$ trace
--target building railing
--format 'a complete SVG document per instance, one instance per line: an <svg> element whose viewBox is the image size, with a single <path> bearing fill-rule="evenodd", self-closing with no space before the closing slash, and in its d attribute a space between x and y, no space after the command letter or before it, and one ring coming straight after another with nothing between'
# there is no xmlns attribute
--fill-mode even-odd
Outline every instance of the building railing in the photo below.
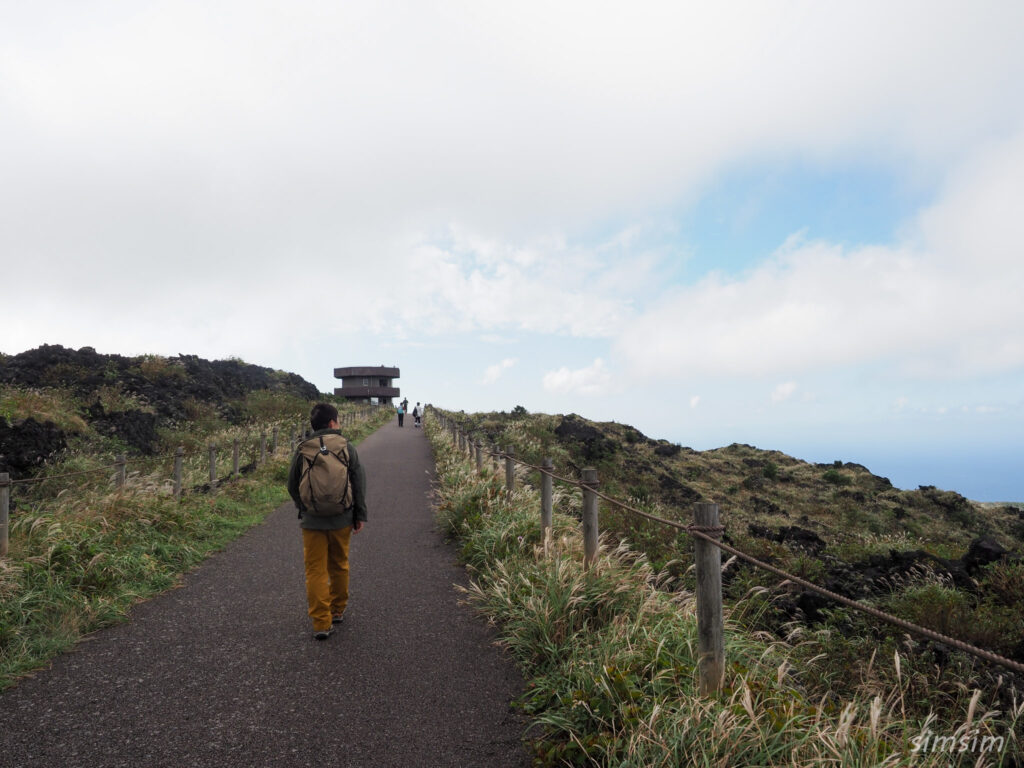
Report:
<svg viewBox="0 0 1024 768"><path fill-rule="evenodd" d="M333 394L346 397L398 397L400 393L400 389L395 387L372 385L370 386L343 386L335 389Z"/></svg>

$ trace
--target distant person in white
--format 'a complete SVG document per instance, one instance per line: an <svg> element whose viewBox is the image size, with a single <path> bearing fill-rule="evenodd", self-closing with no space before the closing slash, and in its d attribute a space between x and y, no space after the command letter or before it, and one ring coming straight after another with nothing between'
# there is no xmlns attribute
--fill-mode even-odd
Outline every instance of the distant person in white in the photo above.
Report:
<svg viewBox="0 0 1024 768"><path fill-rule="evenodd" d="M423 408L418 401L413 410L412 414L414 418L414 426L418 429L421 425L421 418L423 414Z"/></svg>

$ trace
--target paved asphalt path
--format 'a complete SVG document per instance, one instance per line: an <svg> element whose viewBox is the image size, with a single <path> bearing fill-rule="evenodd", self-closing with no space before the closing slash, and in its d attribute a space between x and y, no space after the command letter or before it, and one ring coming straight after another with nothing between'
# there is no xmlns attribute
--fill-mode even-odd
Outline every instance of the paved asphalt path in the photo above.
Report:
<svg viewBox="0 0 1024 768"><path fill-rule="evenodd" d="M326 642L313 641L306 611L300 535L294 506L289 503L186 577L183 586L136 607L129 622L97 633L35 675L0 695L0 766L57 768L291 766L426 766L527 766L530 761L521 739L526 724L508 706L523 684L511 662L501 654L483 620L459 603L453 584L467 581L452 549L435 529L428 499L434 464L423 431L392 421L358 446L367 471L369 523L352 541L351 600L345 621Z"/></svg>

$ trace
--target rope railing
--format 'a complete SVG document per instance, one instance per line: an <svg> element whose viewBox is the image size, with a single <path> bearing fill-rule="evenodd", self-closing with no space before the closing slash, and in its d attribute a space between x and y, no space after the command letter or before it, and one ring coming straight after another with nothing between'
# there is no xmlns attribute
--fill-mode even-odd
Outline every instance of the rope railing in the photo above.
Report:
<svg viewBox="0 0 1024 768"><path fill-rule="evenodd" d="M583 469L584 474L593 473L588 479L576 480L559 476L548 467L535 465L515 456L511 449L501 451L495 446L487 453L493 458L506 460L506 484L509 497L513 489L514 474L508 469L513 463L528 468L567 485L580 488L586 496L590 494L631 514L684 531L719 551L724 551L758 568L774 574L790 582L850 608L897 627L1024 675L1024 664L958 639L908 621L874 607L839 594L752 556L720 540L720 536L726 529L718 523L717 505L697 503L696 507L714 507L713 522L687 524L654 515L599 491L596 486L596 470ZM460 445L469 438L455 422L440 412L441 425L452 432L455 444ZM702 680L702 690L719 690L720 680ZM720 554L718 560L719 588L716 597L720 616L721 606L720 573ZM701 654L717 654L717 648L701 648ZM550 522L550 510L542 509L542 519ZM592 560L596 553L587 553L585 545L585 562ZM551 501L542 492L542 507ZM698 587L701 585L703 576L698 565ZM590 524L596 529L596 509ZM586 508L583 523L585 530L588 525ZM717 670L724 668L716 663L709 666ZM706 596L698 588L698 600ZM698 608L698 621L703 612Z"/></svg>
<svg viewBox="0 0 1024 768"><path fill-rule="evenodd" d="M123 461L117 460L111 464L106 464L95 468L66 473L8 480L7 484L12 486L19 485L41 484L49 481L76 477L119 469L123 466L153 463L164 461L176 458L180 454L174 453L168 453L155 456L125 458ZM200 451L181 454L182 458L193 458L203 455Z"/></svg>
<svg viewBox="0 0 1024 768"><path fill-rule="evenodd" d="M54 480L69 478L118 469L121 465L116 461L115 463L98 467L91 469L65 473L9 480L8 485L19 485L40 484ZM175 459L176 453L166 453L155 456L126 458L125 464L129 465L153 463ZM186 457L199 456L195 454L187 454Z"/></svg>
<svg viewBox="0 0 1024 768"><path fill-rule="evenodd" d="M126 485L128 478L127 465L140 465L173 459L172 494L180 498L183 492L184 460L203 457L202 450L186 453L180 445L173 453L149 457L140 457L129 459L124 455L118 456L113 463L90 469L28 478L11 479L8 472L0 472L0 557L7 556L9 549L9 527L11 491L14 486L26 486L94 474L115 472L114 486L119 489ZM276 453L280 430L294 424L297 430L291 434L291 452L295 451L296 443L309 433L301 419L295 422L284 420L270 422L259 432L246 431L245 436L246 441L258 439L258 446L252 449L256 454L253 462L259 466L264 463L268 452L267 439L268 429L272 434L269 453ZM209 460L209 481L206 490L214 490L218 483L218 445L210 443L206 450ZM339 414L343 426L369 420L375 411L372 406ZM239 478L240 474L240 437L232 440L232 469L229 477Z"/></svg>

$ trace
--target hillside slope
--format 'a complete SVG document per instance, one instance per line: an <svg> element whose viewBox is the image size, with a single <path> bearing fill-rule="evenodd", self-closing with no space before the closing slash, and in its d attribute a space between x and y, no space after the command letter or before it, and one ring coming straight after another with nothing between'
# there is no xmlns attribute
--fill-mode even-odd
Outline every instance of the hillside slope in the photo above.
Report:
<svg viewBox="0 0 1024 768"><path fill-rule="evenodd" d="M99 353L89 346L74 350L57 345L46 345L12 356L0 356L0 469L16 478L29 474L53 455L84 441L120 448L131 454L152 454L161 447L175 430L199 423L221 422L236 425L261 414L266 408L279 409L282 397L300 405L318 396L317 388L297 375L234 360L209 361L189 354L171 358L152 355L133 357Z"/></svg>
<svg viewBox="0 0 1024 768"><path fill-rule="evenodd" d="M529 414L519 408L512 413L450 414L490 444L512 447L518 456L533 464L551 456L558 474L578 479L583 466L597 468L602 492L659 516L689 523L693 502L703 500L719 503L726 542L850 598L871 600L910 619L1024 661L1024 643L1018 630L1024 610L1024 511L1014 506L978 505L957 493L928 486L904 491L860 465L839 461L829 464L810 463L778 452L739 443L703 452L647 437L629 425L593 422L576 415ZM673 570L692 546L687 535L604 504L602 511L602 530L644 552L655 567ZM769 622L775 629L787 621L819 623L833 607L822 597L785 588L773 594ZM755 587L778 588L778 578L736 562L725 571L726 588L736 597Z"/></svg>

